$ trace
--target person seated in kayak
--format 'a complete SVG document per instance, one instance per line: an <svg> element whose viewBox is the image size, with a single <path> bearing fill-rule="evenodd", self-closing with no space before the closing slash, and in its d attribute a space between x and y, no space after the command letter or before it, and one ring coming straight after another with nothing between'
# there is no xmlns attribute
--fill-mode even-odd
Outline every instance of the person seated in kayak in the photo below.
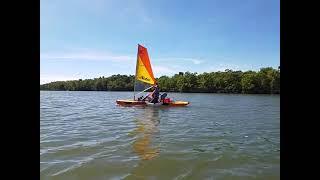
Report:
<svg viewBox="0 0 320 180"><path fill-rule="evenodd" d="M149 101L149 103L152 99L152 93L148 93L143 99L142 97L142 101Z"/></svg>
<svg viewBox="0 0 320 180"><path fill-rule="evenodd" d="M157 103L159 100L159 94L160 96L159 90L158 83L157 83L152 87L153 91L147 94L142 100L143 101L147 100L148 101L152 103Z"/></svg>
<svg viewBox="0 0 320 180"><path fill-rule="evenodd" d="M159 99L158 101L159 97L159 89L157 81L153 87L154 90L153 91L151 94L153 99L149 102L153 103L158 103Z"/></svg>

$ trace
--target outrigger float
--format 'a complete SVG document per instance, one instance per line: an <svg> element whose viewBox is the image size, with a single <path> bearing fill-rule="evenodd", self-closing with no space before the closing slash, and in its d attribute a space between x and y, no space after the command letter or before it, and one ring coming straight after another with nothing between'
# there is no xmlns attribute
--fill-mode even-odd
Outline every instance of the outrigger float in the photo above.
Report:
<svg viewBox="0 0 320 180"><path fill-rule="evenodd" d="M147 48L143 47L142 45L138 44L137 63L136 63L135 84L140 82L143 83L147 84L151 87L149 87L140 92L136 94L136 88L134 85L134 95L133 99L121 100L116 100L116 104L123 106L151 106L155 107L162 106L186 106L190 103L186 101L174 101L169 98L166 98L167 93L163 93L160 97L160 101L156 103L152 103L143 99L146 99L141 97L140 98L136 98L138 94L140 94L152 88L156 83L151 66L150 60L148 55Z"/></svg>

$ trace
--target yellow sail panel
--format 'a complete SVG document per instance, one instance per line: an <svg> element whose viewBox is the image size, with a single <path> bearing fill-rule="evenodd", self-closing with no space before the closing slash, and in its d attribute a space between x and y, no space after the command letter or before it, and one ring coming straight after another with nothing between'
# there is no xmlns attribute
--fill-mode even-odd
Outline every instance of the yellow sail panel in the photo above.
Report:
<svg viewBox="0 0 320 180"><path fill-rule="evenodd" d="M138 80L152 85L156 83L156 81L153 74L150 61L147 50L146 48L140 45L138 45L138 54L137 58L136 75L136 79Z"/></svg>
<svg viewBox="0 0 320 180"><path fill-rule="evenodd" d="M143 82L150 84L155 84L155 80L152 73L151 76L147 69L146 67L139 56L138 56L136 72L136 79Z"/></svg>

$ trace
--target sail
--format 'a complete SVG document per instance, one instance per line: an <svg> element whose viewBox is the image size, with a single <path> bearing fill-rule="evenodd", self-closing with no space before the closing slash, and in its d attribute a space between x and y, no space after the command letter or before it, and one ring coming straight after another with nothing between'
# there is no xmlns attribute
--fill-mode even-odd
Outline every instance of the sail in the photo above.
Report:
<svg viewBox="0 0 320 180"><path fill-rule="evenodd" d="M135 76L136 80L149 84L153 85L157 82L156 81L153 74L148 53L146 48L138 44L138 51L136 69L136 74Z"/></svg>

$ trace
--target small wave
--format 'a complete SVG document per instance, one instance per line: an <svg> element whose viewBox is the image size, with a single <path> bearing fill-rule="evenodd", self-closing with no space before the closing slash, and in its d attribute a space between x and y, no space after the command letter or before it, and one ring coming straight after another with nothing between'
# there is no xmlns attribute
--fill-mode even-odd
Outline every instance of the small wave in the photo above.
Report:
<svg viewBox="0 0 320 180"><path fill-rule="evenodd" d="M79 161L75 161L69 160L69 162L76 162L76 164L69 166L69 167L55 173L50 176L57 176L62 174L73 170L79 168L92 161L96 159L101 157L101 154L105 153L107 151L101 151L103 152L99 152L94 154Z"/></svg>
<svg viewBox="0 0 320 180"><path fill-rule="evenodd" d="M174 180L178 180L183 179L187 177L192 174L193 171L191 170L185 170L187 171L183 173L174 178Z"/></svg>

